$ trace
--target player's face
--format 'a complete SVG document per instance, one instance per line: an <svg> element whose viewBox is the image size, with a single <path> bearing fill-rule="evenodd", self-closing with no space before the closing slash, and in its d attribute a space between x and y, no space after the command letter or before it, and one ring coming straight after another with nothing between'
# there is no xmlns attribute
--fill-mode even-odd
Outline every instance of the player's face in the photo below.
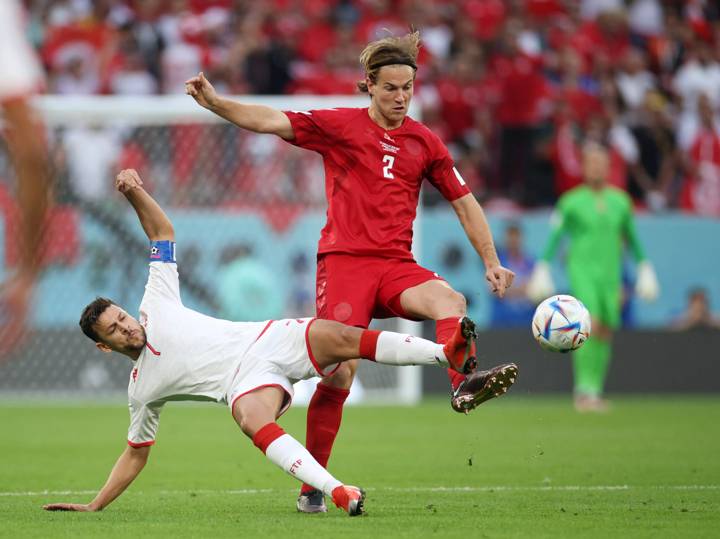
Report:
<svg viewBox="0 0 720 539"><path fill-rule="evenodd" d="M609 155L604 149L596 148L584 150L583 157L583 174L586 182L592 187L601 187L606 183L609 173Z"/></svg>
<svg viewBox="0 0 720 539"><path fill-rule="evenodd" d="M102 341L98 347L104 350L107 349L121 353L133 352L137 352L142 350L146 343L146 337L145 330L139 322L122 309L116 305L110 305L99 317L95 326L95 330Z"/></svg>
<svg viewBox="0 0 720 539"><path fill-rule="evenodd" d="M403 65L384 66L379 70L376 83L368 80L368 88L372 101L372 105L380 114L391 128L399 126L407 115L413 91L415 72L410 66Z"/></svg>

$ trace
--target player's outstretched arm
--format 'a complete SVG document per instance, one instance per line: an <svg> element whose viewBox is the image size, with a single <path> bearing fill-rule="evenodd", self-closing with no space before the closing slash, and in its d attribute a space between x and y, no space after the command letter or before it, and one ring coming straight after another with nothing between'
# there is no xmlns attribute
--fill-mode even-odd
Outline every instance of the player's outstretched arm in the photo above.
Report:
<svg viewBox="0 0 720 539"><path fill-rule="evenodd" d="M195 99L198 104L241 128L258 133L275 134L286 140L294 140L294 131L287 115L283 112L267 106L243 104L218 96L210 82L205 77L201 71L197 76L186 81L185 86L186 93Z"/></svg>
<svg viewBox="0 0 720 539"><path fill-rule="evenodd" d="M497 254L488 222L482 209L473 194L469 193L451 202L453 208L457 215L470 242L483 261L486 271L486 278L493 293L502 299L507 288L512 285L514 278L514 273L500 264Z"/></svg>
<svg viewBox="0 0 720 539"><path fill-rule="evenodd" d="M143 182L136 171L132 169L121 170L115 180L115 185L119 192L123 193L135 210L142 226L150 241L160 241L165 240L174 241L174 230L171 221L156 201L142 187Z"/></svg>
<svg viewBox="0 0 720 539"><path fill-rule="evenodd" d="M44 505L43 509L50 511L70 511L89 512L100 511L121 495L143 469L149 456L150 446L136 448L128 446L118 459L103 487L93 500L88 504L62 503L55 503Z"/></svg>

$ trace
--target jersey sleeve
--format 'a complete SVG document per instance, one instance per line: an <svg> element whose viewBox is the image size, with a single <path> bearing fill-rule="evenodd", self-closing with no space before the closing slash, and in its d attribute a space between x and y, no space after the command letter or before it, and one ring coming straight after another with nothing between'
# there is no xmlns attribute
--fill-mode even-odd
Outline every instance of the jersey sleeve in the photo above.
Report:
<svg viewBox="0 0 720 539"><path fill-rule="evenodd" d="M425 172L426 177L434 187L438 189L443 196L447 201L451 202L471 192L464 180L456 168L447 148L437 137L433 135L430 140L430 159Z"/></svg>
<svg viewBox="0 0 720 539"><path fill-rule="evenodd" d="M128 431L128 445L135 447L141 447L154 445L159 421L159 415L162 409L163 403L142 403L131 399L129 404L130 418L130 425Z"/></svg>
<svg viewBox="0 0 720 539"><path fill-rule="evenodd" d="M295 137L289 142L299 147L322 153L336 144L341 132L347 124L347 114L338 109L321 109L306 111L284 111L290 121Z"/></svg>
<svg viewBox="0 0 720 539"><path fill-rule="evenodd" d="M181 303L179 281L179 277L176 263L152 262L149 265L149 274L142 302L144 304L150 301L168 301L174 303Z"/></svg>
<svg viewBox="0 0 720 539"><path fill-rule="evenodd" d="M628 246L633 255L634 258L638 263L646 258L636 230L632 201L629 196L623 193L624 210L623 219L623 233Z"/></svg>
<svg viewBox="0 0 720 539"><path fill-rule="evenodd" d="M551 226L550 236L540 259L549 263L553 259L557 251L560 241L565 233L568 219L568 198L564 195L558 202L551 216L550 228Z"/></svg>

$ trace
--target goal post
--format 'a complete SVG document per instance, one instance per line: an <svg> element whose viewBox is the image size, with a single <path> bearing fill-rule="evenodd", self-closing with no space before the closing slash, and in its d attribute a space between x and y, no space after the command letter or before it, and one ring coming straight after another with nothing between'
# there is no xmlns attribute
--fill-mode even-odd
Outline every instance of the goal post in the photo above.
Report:
<svg viewBox="0 0 720 539"><path fill-rule="evenodd" d="M44 268L33 304L29 339L16 354L0 365L0 396L46 395L85 398L120 396L126 389L130 366L124 360L106 361L79 330L78 321L82 308L97 296L108 296L135 313L143 292L147 273L145 253L147 242L131 208L113 190L113 176L119 168L138 168L148 189L173 219L178 243L178 261L184 304L205 313L234 320L256 320L314 315L315 255L326 208L322 161L316 153L294 147L273 136L248 134L199 106L187 95L138 97L112 96L39 96L33 104L47 126L48 150L57 199L50 218L51 232L45 246ZM361 402L414 404L422 397L421 367L392 368L361 361L358 378ZM0 201L4 204L0 237L3 278L9 274L15 261L13 204L14 176L4 142L0 139ZM366 96L236 96L241 102L267 105L282 111L367 106ZM401 320L384 327L417 335L421 329L415 323ZM415 247L420 246L419 227L415 227ZM418 119L419 110L413 107L411 115Z"/></svg>

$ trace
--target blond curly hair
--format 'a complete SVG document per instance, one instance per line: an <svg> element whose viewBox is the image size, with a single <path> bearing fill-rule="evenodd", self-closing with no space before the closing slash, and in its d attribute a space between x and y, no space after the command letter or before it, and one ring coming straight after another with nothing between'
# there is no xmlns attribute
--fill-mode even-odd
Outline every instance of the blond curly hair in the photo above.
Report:
<svg viewBox="0 0 720 539"><path fill-rule="evenodd" d="M366 78L375 83L380 69L384 66L401 64L408 65L416 71L417 67L416 63L420 45L420 31L414 31L401 37L389 36L369 43L362 52L360 56L360 62L366 72ZM357 81L357 86L361 92L368 93L368 88L366 80Z"/></svg>

